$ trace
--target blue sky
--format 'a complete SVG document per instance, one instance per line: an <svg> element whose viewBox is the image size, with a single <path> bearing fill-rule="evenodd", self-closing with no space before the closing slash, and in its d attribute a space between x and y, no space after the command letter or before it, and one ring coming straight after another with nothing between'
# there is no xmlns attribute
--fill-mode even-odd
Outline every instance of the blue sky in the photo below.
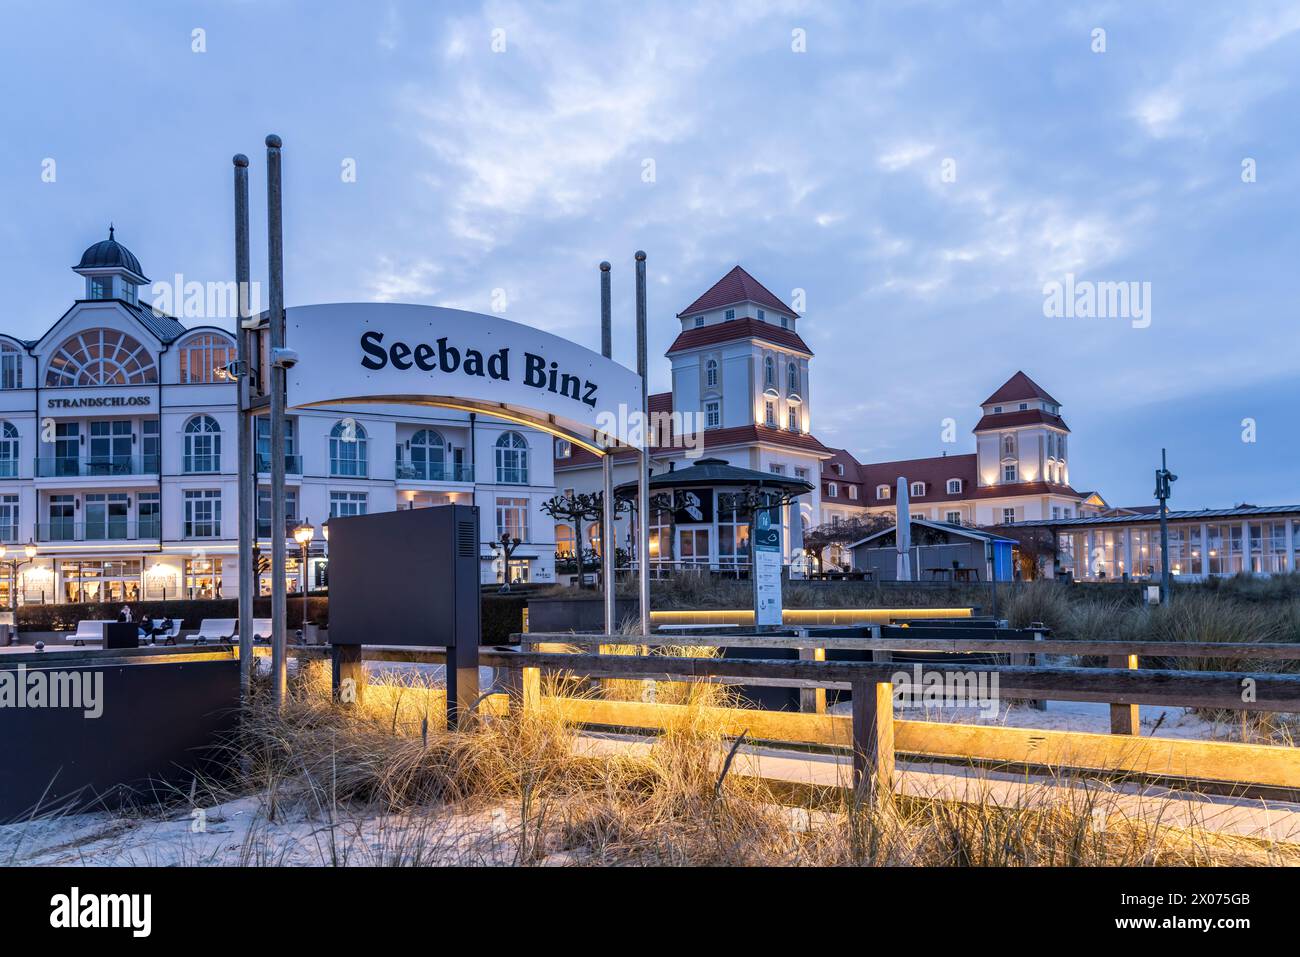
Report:
<svg viewBox="0 0 1300 957"><path fill-rule="evenodd" d="M782 298L807 290L802 332L814 351L811 417L816 435L869 461L971 451L979 401L1019 368L1057 396L1073 432L1071 481L1124 505L1149 501L1161 445L1169 447L1179 507L1300 503L1300 337L1296 336L1300 155L1294 109L1300 80L1300 4L1079 3L724 4L5 3L0 38L6 96L0 106L0 227L12 280L5 329L35 336L63 313L81 287L67 267L113 223L153 278L225 280L232 270L230 155L242 151L253 159L255 275L264 268L264 134L285 138L287 302L375 299L432 303L489 312L494 289L506 290L508 316L598 347L597 262L615 263L616 357L632 365L632 251L648 250L652 357L662 355L678 328L673 316L738 261ZM1071 273L1081 280L1151 283L1151 321L1044 317L1043 285ZM652 363L652 389L668 388L667 360ZM940 441L946 417L960 427L956 445ZM1245 418L1255 419L1257 441L1241 441ZM203 29L207 52L192 52L194 29ZM356 161L356 182L342 181L344 161ZM54 183L40 176L47 158L57 161ZM806 36L806 53L792 50L794 30ZM1248 157L1257 181L1241 180Z"/></svg>

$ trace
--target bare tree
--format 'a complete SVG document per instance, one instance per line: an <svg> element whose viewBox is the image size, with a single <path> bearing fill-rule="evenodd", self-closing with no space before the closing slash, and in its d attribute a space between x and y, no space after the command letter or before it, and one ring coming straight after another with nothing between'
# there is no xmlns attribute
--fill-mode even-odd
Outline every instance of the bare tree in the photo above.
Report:
<svg viewBox="0 0 1300 957"><path fill-rule="evenodd" d="M816 558L818 571L825 571L825 552L834 546L845 547L868 536L891 526L893 522L892 516L870 514L860 517L855 517L817 526L805 533L803 541L805 550Z"/></svg>

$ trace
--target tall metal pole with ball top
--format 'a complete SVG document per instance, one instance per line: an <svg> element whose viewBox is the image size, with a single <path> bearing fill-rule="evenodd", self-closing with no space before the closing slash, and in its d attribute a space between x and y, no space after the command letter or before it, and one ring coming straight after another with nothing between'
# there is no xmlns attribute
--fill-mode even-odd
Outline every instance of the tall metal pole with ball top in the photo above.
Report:
<svg viewBox="0 0 1300 957"><path fill-rule="evenodd" d="M283 707L287 681L286 619L287 615L286 577L286 553L285 442L286 366L283 261L281 162L281 139L274 133L266 137L267 156L269 319L271 356L270 383L270 459L272 582L272 703L277 712Z"/></svg>
<svg viewBox="0 0 1300 957"><path fill-rule="evenodd" d="M646 302L646 253L638 250L635 255L636 267L636 318L637 370L641 379L640 390L642 413L642 452L639 458L638 479L638 498L636 538L639 572L640 629L643 636L650 636L649 534L649 510L650 438L648 424L648 358Z"/></svg>

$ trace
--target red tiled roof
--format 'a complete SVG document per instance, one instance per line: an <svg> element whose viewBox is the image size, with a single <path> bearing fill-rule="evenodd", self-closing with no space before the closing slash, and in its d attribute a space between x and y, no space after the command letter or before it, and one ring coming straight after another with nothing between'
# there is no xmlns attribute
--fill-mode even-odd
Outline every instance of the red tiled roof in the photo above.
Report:
<svg viewBox="0 0 1300 957"><path fill-rule="evenodd" d="M673 407L673 395L671 391L648 395L648 408L651 413L660 412L660 413L671 412Z"/></svg>
<svg viewBox="0 0 1300 957"><path fill-rule="evenodd" d="M982 487L973 490L973 497L986 498L994 498L1010 496L1048 494L1066 495L1082 499L1087 498L1087 493L1081 493L1067 485L1042 482L1023 482L1017 483Z"/></svg>
<svg viewBox="0 0 1300 957"><path fill-rule="evenodd" d="M910 501L923 504L968 499L974 494L977 484L977 455L971 453L956 455L924 458L882 463L869 463L862 466L864 489L863 504L875 506L893 505L898 477L906 478L909 483L922 482L926 483L926 494L922 496L910 496ZM954 478L962 480L962 490L952 495L947 492L947 481ZM876 491L881 484L890 487L890 497L886 499L877 498Z"/></svg>
<svg viewBox="0 0 1300 957"><path fill-rule="evenodd" d="M809 356L813 355L812 351L795 332L770 323L752 318L745 318L688 329L680 333L665 354L670 355L683 350L748 338L756 338Z"/></svg>
<svg viewBox="0 0 1300 957"><path fill-rule="evenodd" d="M984 414L972 431L989 430L1041 423L1069 432L1069 428L1060 416L1054 415L1039 409L1030 409L999 413Z"/></svg>
<svg viewBox="0 0 1300 957"><path fill-rule="evenodd" d="M739 302L752 301L797 319L796 313L743 269L737 265L688 307L678 314L678 318L692 314L716 309Z"/></svg>
<svg viewBox="0 0 1300 957"><path fill-rule="evenodd" d="M1022 371L1018 371L990 396L983 401L981 405L1037 398L1059 406L1059 401L1054 398Z"/></svg>

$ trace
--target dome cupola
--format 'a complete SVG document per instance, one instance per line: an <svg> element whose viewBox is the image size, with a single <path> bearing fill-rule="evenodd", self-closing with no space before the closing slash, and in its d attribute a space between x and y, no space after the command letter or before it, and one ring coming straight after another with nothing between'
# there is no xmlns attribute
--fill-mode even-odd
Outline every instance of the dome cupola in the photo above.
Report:
<svg viewBox="0 0 1300 957"><path fill-rule="evenodd" d="M86 279L86 299L98 300L121 299L135 305L138 301L138 285L150 283L138 259L130 250L115 239L115 228L110 225L108 238L93 244L84 251L79 264L71 268Z"/></svg>

